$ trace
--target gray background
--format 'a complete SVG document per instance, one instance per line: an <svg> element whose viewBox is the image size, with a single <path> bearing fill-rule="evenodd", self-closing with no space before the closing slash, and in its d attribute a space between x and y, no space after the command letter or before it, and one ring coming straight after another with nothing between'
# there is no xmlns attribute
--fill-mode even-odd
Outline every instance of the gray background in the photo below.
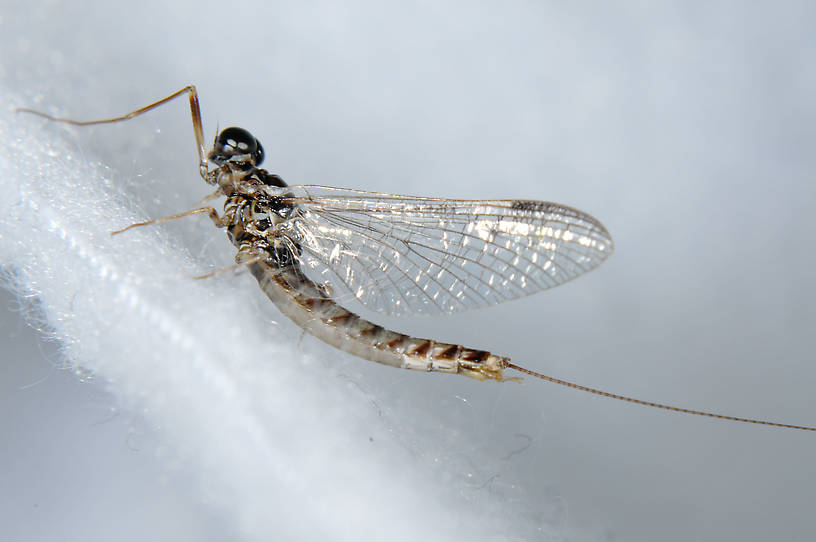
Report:
<svg viewBox="0 0 816 542"><path fill-rule="evenodd" d="M433 320L391 321L398 329L498 351L535 370L611 391L683 406L804 424L816 424L812 398L814 300L811 210L816 202L813 180L816 125L816 11L808 2L748 6L738 2L578 4L516 2L512 4L331 2L249 4L140 2L138 6L5 2L0 5L0 73L4 86L80 119L123 112L194 81L200 88L206 127L244 125L264 141L269 167L289 181L434 196L473 198L522 197L557 201L584 209L603 221L617 242L614 257L598 271L551 292L484 311ZM412 404L447 421L434 429L466 459L478 481L462 501L492 499L539 511L535 519L574 540L812 540L814 435L670 414L606 400L541 383L480 385L438 375L403 374L342 357L343 370L384 410L399 414ZM9 467L0 488L0 525L18 540L77 539L220 539L229 529L219 512L198 503L185 472L168 474L154 447L155 432L149 414L120 410L101 382L86 383L59 369L57 350L24 325L14 297L4 296L0 387L1 462ZM186 108L177 104L145 121L77 135L79 145L130 183L135 204L154 217L186 209L207 192L197 178ZM201 222L179 226L171 233L196 256L224 263L232 257L226 242ZM414 434L421 419L395 416L389 422L395 433ZM50 497L56 479L64 492Z"/></svg>

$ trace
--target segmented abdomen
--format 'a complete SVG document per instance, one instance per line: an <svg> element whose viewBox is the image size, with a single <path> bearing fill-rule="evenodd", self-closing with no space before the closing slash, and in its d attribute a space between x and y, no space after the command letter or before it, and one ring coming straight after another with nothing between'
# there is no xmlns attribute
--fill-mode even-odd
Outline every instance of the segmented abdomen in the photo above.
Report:
<svg viewBox="0 0 816 542"><path fill-rule="evenodd" d="M295 266L277 268L264 262L250 264L251 272L258 281L261 288L285 315L314 336L335 347L365 359L405 369L458 373L480 380L491 379L503 381L502 373L510 359L485 351L414 337L386 329L347 310L330 298Z"/></svg>

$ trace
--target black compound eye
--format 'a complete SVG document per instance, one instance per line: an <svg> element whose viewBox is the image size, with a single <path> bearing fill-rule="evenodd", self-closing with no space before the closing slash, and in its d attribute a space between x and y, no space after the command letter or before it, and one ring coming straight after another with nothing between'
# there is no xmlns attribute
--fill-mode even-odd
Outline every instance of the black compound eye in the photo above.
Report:
<svg viewBox="0 0 816 542"><path fill-rule="evenodd" d="M253 155L254 159L254 164L257 166L261 165L265 157L264 150L260 142L256 140L257 148Z"/></svg>
<svg viewBox="0 0 816 542"><path fill-rule="evenodd" d="M243 128L235 127L230 127L221 131L217 138L210 156L210 159L216 162L224 162L228 161L239 162L251 162L258 166L263 160L264 156L264 151L258 140L249 132Z"/></svg>

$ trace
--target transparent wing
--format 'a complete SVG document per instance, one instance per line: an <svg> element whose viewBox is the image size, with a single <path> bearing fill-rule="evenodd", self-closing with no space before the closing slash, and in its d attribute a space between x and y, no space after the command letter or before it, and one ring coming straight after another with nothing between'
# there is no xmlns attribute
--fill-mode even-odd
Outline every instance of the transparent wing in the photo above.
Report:
<svg viewBox="0 0 816 542"><path fill-rule="evenodd" d="M603 225L593 217L574 209L554 203L523 200L450 200L402 196L317 186L291 186L286 189L285 200L298 208L285 227L285 234L300 245L302 266L312 280L328 285L335 298L353 297L372 310L391 315L447 313L492 305L554 287L600 265L613 252L612 240Z"/></svg>

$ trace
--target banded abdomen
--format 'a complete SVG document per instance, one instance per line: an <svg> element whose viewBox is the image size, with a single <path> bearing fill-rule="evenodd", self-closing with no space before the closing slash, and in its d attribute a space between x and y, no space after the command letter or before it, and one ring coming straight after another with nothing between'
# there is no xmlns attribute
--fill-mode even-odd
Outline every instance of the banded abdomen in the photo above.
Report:
<svg viewBox="0 0 816 542"><path fill-rule="evenodd" d="M365 319L339 305L316 284L303 274L297 265L277 267L265 262L256 262L248 266L262 289L281 312L311 334L330 345L367 360L405 369L457 373L480 380L491 379L502 381L504 370L509 362L508 358L454 344L445 343L415 337L389 330Z"/></svg>

